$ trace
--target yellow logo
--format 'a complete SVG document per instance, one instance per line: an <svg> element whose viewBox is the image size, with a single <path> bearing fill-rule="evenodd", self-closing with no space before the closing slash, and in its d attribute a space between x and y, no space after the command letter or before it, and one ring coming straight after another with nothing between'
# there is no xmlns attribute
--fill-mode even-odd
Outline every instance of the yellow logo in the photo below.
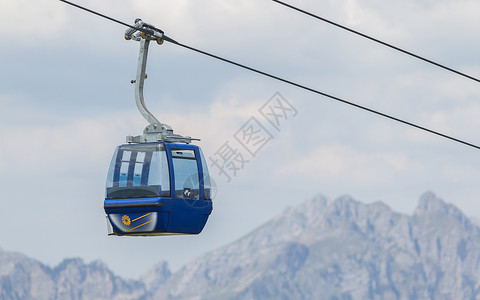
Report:
<svg viewBox="0 0 480 300"><path fill-rule="evenodd" d="M123 215L122 217L122 221L124 225L129 226L130 226L131 222L131 221L128 215Z"/></svg>

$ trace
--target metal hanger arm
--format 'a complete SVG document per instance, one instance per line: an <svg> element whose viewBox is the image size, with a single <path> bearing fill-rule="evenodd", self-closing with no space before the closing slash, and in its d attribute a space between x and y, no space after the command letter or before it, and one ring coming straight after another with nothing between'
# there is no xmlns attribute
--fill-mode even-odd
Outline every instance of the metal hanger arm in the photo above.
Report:
<svg viewBox="0 0 480 300"><path fill-rule="evenodd" d="M138 60L137 73L135 83L135 96L137 108L150 125L162 125L155 117L147 108L144 101L143 91L145 78L146 78L146 68L148 52L148 49L150 41L142 38L140 42L140 48Z"/></svg>

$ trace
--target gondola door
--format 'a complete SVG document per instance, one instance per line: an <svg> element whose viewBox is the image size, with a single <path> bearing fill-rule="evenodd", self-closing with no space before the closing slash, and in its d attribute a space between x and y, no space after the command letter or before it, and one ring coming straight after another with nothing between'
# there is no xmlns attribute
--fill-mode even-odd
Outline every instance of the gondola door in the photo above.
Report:
<svg viewBox="0 0 480 300"><path fill-rule="evenodd" d="M204 194L205 194L204 186L202 160L203 158L197 146L193 145L165 143L169 155L170 173L170 178L172 189L171 215L169 227L169 231L197 234L201 232L211 212L211 200L205 200Z"/></svg>

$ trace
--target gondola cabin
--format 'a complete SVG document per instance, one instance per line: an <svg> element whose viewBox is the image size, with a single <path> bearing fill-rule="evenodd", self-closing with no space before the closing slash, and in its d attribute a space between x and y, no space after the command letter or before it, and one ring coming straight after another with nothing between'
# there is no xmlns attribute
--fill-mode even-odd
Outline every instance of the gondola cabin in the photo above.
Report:
<svg viewBox="0 0 480 300"><path fill-rule="evenodd" d="M201 150L198 146L189 144L181 144L166 142L156 142L152 143L128 144L118 146L115 151L108 171L104 207L107 217L108 235L135 235L140 236L186 234L199 234L203 229L212 210L211 188L207 165Z"/></svg>

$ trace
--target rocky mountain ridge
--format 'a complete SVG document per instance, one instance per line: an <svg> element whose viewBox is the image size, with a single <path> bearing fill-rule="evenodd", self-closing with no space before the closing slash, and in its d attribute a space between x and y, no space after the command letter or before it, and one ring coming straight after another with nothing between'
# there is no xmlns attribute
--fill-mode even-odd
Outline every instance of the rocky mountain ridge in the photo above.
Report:
<svg viewBox="0 0 480 300"><path fill-rule="evenodd" d="M473 299L479 294L480 230L460 210L436 197L433 193L426 193L421 198L417 208L412 216L396 213L383 203L363 204L346 195L333 201L319 196L296 207L285 210L282 214L247 236L230 245L214 251L181 269L159 288L152 299L318 299L319 295L328 299Z"/></svg>
<svg viewBox="0 0 480 300"><path fill-rule="evenodd" d="M159 263L138 280L124 280L114 274L101 262L85 264L79 259L66 260L55 268L49 268L36 261L19 254L0 251L0 299L218 299L458 299L480 299L480 229L456 207L445 202L430 192L423 194L415 211L411 216L394 212L384 203L363 204L346 195L333 200L318 196L293 208L288 208L281 214L234 243L202 255L194 261L172 274L165 262Z"/></svg>
<svg viewBox="0 0 480 300"><path fill-rule="evenodd" d="M0 299L75 299L139 299L145 295L145 285L142 281L125 280L113 274L103 262L96 261L86 265L80 258L66 259L53 269L22 254L11 252L5 252L0 249Z"/></svg>

